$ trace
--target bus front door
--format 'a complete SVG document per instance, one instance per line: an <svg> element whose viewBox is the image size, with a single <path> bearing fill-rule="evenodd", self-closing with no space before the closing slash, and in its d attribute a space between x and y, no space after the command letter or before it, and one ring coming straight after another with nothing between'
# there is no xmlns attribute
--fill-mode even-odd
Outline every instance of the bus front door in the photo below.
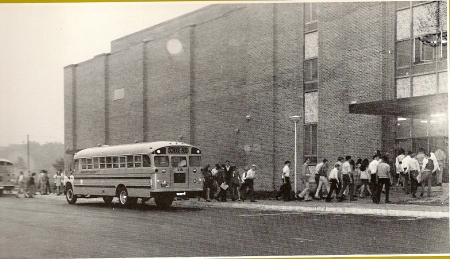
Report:
<svg viewBox="0 0 450 259"><path fill-rule="evenodd" d="M187 157L185 156L172 156L171 159L172 177L173 183L173 187L176 188L188 188L189 186L189 178L187 162Z"/></svg>

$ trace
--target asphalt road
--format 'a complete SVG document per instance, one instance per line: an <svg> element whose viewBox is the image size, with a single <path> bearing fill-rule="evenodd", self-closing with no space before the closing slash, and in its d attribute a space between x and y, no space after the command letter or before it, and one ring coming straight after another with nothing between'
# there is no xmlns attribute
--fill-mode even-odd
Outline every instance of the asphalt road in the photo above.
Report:
<svg viewBox="0 0 450 259"><path fill-rule="evenodd" d="M260 211L244 209L218 208L206 202L176 201L169 210L158 210L152 201L134 208L121 208L117 204L105 205L101 199L79 199L76 205L70 205L60 197L37 197L33 199L16 198L12 195L0 196L0 258L74 258L173 257L296 256L311 255L431 254L450 253L449 236L449 219L404 218L355 215L342 215Z"/></svg>

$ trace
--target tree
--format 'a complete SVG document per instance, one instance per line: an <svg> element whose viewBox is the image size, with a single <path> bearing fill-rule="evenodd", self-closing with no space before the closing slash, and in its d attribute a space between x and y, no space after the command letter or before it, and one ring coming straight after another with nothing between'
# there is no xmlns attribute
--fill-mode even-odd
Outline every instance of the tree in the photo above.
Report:
<svg viewBox="0 0 450 259"><path fill-rule="evenodd" d="M64 159L60 157L59 159L58 157L57 161L56 159L54 164L53 162L53 166L57 171L65 169L64 168Z"/></svg>
<svg viewBox="0 0 450 259"><path fill-rule="evenodd" d="M16 162L14 164L16 168L22 171L26 170L27 168L27 162L26 164L23 158L19 156L18 158L17 156Z"/></svg>

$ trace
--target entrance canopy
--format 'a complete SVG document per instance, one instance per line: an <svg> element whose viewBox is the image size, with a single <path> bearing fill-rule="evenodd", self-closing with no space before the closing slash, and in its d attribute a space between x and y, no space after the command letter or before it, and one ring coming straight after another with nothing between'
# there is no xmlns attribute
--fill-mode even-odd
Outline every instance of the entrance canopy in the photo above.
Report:
<svg viewBox="0 0 450 259"><path fill-rule="evenodd" d="M438 94L405 98L390 100L385 100L361 103L351 104L349 106L349 112L353 114L380 115L407 116L410 115L434 113L439 112L443 112L447 113L448 101L448 93L441 93Z"/></svg>

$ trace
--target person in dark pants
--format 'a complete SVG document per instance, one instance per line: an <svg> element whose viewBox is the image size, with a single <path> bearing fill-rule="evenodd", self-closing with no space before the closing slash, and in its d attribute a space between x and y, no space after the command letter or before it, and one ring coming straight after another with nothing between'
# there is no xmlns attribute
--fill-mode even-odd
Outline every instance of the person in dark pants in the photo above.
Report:
<svg viewBox="0 0 450 259"><path fill-rule="evenodd" d="M232 175L233 171L233 167L231 166L229 161L228 160L225 162L224 169L224 173L225 181L226 185L230 186L231 182ZM230 188L228 188L223 195L222 200L225 200L226 202L227 190L230 195L231 198L231 192Z"/></svg>
<svg viewBox="0 0 450 259"><path fill-rule="evenodd" d="M290 161L286 161L283 170L284 189L283 198L284 201L290 201L291 199L291 191L292 189L290 181Z"/></svg>
<svg viewBox="0 0 450 259"><path fill-rule="evenodd" d="M352 165L350 164L351 158L351 156L346 156L346 160L345 161L342 165L342 180L343 182L342 187L339 192L338 199L338 201L342 201L344 198L343 199L343 194L347 187L347 186L351 187L349 191L351 201L352 199L353 201L353 189L351 177L352 169Z"/></svg>
<svg viewBox="0 0 450 259"><path fill-rule="evenodd" d="M329 176L328 177L330 181L330 190L326 198L326 202L331 202L331 197L334 190L336 197L338 196L339 192L339 180L338 173L340 165L340 163L335 163L334 167L330 172Z"/></svg>
<svg viewBox="0 0 450 259"><path fill-rule="evenodd" d="M251 202L256 202L254 195L254 187L253 187L256 174L256 166L254 163L249 170L245 173L243 178L244 182L241 186L240 190L242 195L241 199L243 201L249 197L251 200Z"/></svg>
<svg viewBox="0 0 450 259"><path fill-rule="evenodd" d="M416 160L417 154L413 153L409 162L409 169L410 185L410 189L411 195L413 198L417 198L416 193L419 185L417 180L417 176L418 176L421 169L420 170L420 165L417 159Z"/></svg>
<svg viewBox="0 0 450 259"><path fill-rule="evenodd" d="M390 181L390 167L387 163L388 159L385 155L383 155L380 162L377 167L376 179L377 181L377 189L376 196L373 202L378 204L380 202L382 190L384 185L385 191L385 203L390 203L389 197Z"/></svg>

